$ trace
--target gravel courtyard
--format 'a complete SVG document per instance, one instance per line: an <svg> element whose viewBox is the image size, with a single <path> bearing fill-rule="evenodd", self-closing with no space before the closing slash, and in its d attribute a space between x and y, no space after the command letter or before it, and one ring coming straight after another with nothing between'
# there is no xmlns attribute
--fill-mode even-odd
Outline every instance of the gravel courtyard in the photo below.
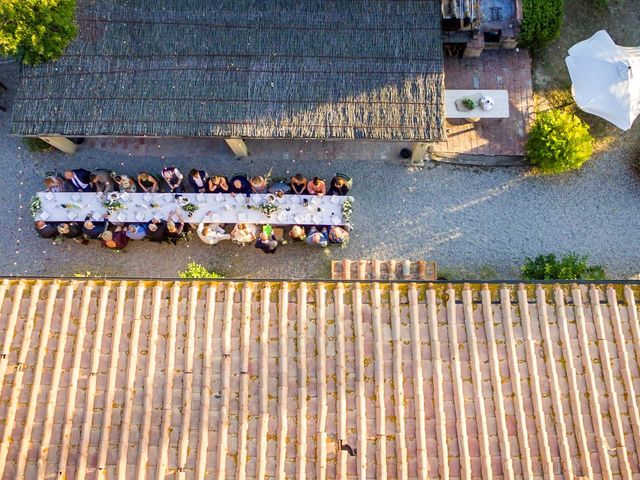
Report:
<svg viewBox="0 0 640 480"><path fill-rule="evenodd" d="M329 275L329 260L342 258L417 259L436 260L441 272L450 279L516 278L524 257L550 252L562 253L572 251L589 254L593 262L604 265L610 278L636 278L640 272L640 181L631 167L632 146L612 149L595 157L580 172L556 177L535 177L518 168L490 169L433 164L416 171L409 171L400 161L364 161L353 158L328 161L260 158L238 161L225 152L197 159L150 156L131 157L120 153L95 149L84 149L72 157L57 152L34 154L28 151L18 138L9 137L9 112L0 114L0 161L4 182L0 195L4 222L1 232L0 274L66 276L88 272L99 275L146 277L173 277L190 261L196 261L228 277L279 278L320 278ZM69 167L106 168L132 173L142 169L155 171L173 163L185 172L192 166L205 167L209 172L263 174L273 168L274 175L301 173L330 177L337 171L351 174L354 179L354 230L349 246L317 250L298 245L285 245L274 255L266 255L250 246L240 247L227 242L213 247L204 246L198 239L175 246L133 241L122 253L108 251L95 242L85 247L71 240L56 244L36 237L27 205L32 194L41 187L45 172ZM637 138L637 125L628 138Z"/></svg>

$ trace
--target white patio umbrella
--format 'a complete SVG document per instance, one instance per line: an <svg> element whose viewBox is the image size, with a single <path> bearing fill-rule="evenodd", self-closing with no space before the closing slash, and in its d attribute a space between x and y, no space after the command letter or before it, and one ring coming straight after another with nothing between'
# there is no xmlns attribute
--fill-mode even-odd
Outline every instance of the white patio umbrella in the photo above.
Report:
<svg viewBox="0 0 640 480"><path fill-rule="evenodd" d="M623 47L616 45L606 31L601 30L588 39L578 43L569 49L566 62L572 82L572 94L578 106L584 111L600 116L624 131L630 129L635 119L640 113L640 47Z"/></svg>

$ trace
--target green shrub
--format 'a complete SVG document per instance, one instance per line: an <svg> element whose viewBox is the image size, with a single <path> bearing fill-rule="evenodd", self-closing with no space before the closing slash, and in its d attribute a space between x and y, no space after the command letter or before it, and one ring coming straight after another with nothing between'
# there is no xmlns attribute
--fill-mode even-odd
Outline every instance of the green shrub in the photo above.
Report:
<svg viewBox="0 0 640 480"><path fill-rule="evenodd" d="M42 152L51 150L53 148L51 145L37 137L23 137L22 141L29 151L34 152Z"/></svg>
<svg viewBox="0 0 640 480"><path fill-rule="evenodd" d="M0 55L7 56L20 55L24 63L35 65L44 61L56 60L71 41L75 38L77 31L74 19L76 0L1 0L0 5L0 18L4 19L0 23Z"/></svg>
<svg viewBox="0 0 640 480"><path fill-rule="evenodd" d="M210 271L202 265L194 262L190 262L187 266L185 270L178 272L179 278L191 278L195 279L210 278L222 278L222 276L214 272Z"/></svg>
<svg viewBox="0 0 640 480"><path fill-rule="evenodd" d="M591 156L593 152L593 139L589 133L589 127L576 116L571 113L557 110L550 110L539 113L531 129L526 146L527 155L531 163L539 168L543 173L559 173L580 168Z"/></svg>
<svg viewBox="0 0 640 480"><path fill-rule="evenodd" d="M588 265L588 255L581 256L575 253L570 253L558 260L554 254L540 255L533 259L527 257L525 263L522 268L522 275L527 280L600 280L605 279L605 272L603 266L593 265Z"/></svg>
<svg viewBox="0 0 640 480"><path fill-rule="evenodd" d="M525 48L536 49L542 48L558 38L562 26L564 11L564 0L523 0L523 19L519 42L521 46Z"/></svg>

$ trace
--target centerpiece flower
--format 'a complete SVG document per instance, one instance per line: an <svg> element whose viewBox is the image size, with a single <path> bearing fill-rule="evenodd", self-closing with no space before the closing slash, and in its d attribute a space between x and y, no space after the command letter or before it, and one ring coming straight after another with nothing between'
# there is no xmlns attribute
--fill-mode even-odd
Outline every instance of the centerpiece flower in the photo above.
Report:
<svg viewBox="0 0 640 480"><path fill-rule="evenodd" d="M346 223L350 223L353 208L352 205L352 201L348 199L344 201L342 205L342 210L341 208L343 218Z"/></svg>
<svg viewBox="0 0 640 480"><path fill-rule="evenodd" d="M275 197L272 195L268 195L266 201L261 204L258 208L267 218L271 218L271 217L279 208L275 201Z"/></svg>
<svg viewBox="0 0 640 480"><path fill-rule="evenodd" d="M38 196L34 196L31 200L29 206L32 216L35 217L42 211L42 207L40 198Z"/></svg>
<svg viewBox="0 0 640 480"><path fill-rule="evenodd" d="M107 210L109 214L110 214L114 212L125 208L125 205L119 200L119 196L115 198L112 199L110 194L107 199L103 204ZM111 192L114 193L116 192Z"/></svg>

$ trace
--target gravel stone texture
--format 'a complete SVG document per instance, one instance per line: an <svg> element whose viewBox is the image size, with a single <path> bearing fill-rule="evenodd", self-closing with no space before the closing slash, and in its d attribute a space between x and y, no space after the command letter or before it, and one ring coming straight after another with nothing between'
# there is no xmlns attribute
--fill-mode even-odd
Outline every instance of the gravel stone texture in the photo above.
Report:
<svg viewBox="0 0 640 480"><path fill-rule="evenodd" d="M588 254L592 262L604 265L610 278L632 278L640 273L640 182L632 167L632 147L617 147L595 157L580 171L562 176L537 177L520 168L485 169L432 163L413 172L399 161L362 161L355 158L298 162L281 158L237 160L229 154L213 153L210 158L161 158L157 156L133 157L104 150L84 149L72 157L58 152L35 154L28 151L19 138L10 137L10 107L6 113L0 111L0 167L4 186L0 190L0 274L66 276L88 272L98 275L144 277L173 277L191 261L196 261L230 278L326 278L330 271L330 260L361 258L435 260L441 272L450 279L517 279L523 258L549 252L561 254L571 251ZM242 247L226 242L207 247L197 239L177 246L133 241L121 254L107 250L95 242L85 247L69 239L58 244L39 238L33 231L28 205L31 195L42 187L44 172L69 168L108 168L132 174L140 170L158 171L166 164L175 164L184 172L193 166L205 167L209 172L263 174L273 168L273 175L291 175L297 172L329 178L337 171L350 173L354 180L354 231L348 246L320 250L292 244L281 246L275 255L266 255L251 246ZM0 79L15 92L16 66L0 63Z"/></svg>

